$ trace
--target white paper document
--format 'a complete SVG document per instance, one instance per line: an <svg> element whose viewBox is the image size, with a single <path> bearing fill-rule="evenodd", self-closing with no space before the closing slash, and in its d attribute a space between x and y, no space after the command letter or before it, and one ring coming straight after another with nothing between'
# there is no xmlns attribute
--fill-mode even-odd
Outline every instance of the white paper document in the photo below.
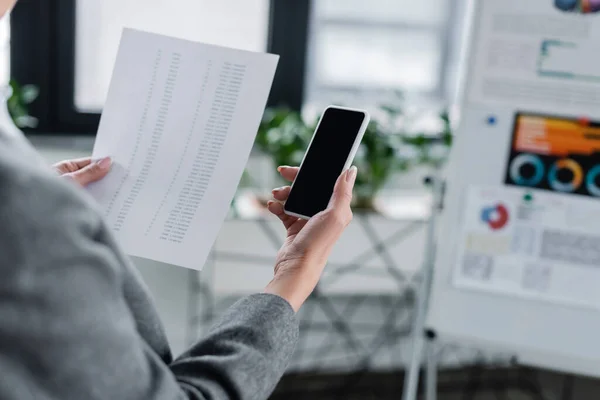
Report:
<svg viewBox="0 0 600 400"><path fill-rule="evenodd" d="M278 61L278 56L219 47L134 30L126 29L123 34L93 153L93 158L111 156L113 163L109 176L88 188L104 211L107 222L128 254L194 269L201 269L226 215L248 158L262 117Z"/></svg>
<svg viewBox="0 0 600 400"><path fill-rule="evenodd" d="M459 235L458 251L454 273L454 281L457 286L573 305L600 307L600 235L597 218L600 214L600 205L596 200L556 194L542 191L507 187L487 187L473 186L468 189L465 205L463 223Z"/></svg>

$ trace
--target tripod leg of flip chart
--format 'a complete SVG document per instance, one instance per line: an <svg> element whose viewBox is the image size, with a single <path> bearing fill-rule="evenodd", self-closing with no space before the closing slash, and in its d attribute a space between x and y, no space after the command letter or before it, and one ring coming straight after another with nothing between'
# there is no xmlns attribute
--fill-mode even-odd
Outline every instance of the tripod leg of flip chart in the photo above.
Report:
<svg viewBox="0 0 600 400"><path fill-rule="evenodd" d="M431 212L426 234L426 242L424 248L424 259L421 283L417 296L417 301L415 315L413 322L412 341L412 350L409 368L405 376L402 400L416 400L419 381L419 375L421 364L423 357L425 322L435 259L435 238L436 216L441 202L443 183L441 179L436 175L431 178L432 189L433 187Z"/></svg>
<svg viewBox="0 0 600 400"><path fill-rule="evenodd" d="M425 378L426 388L426 400L437 400L437 375L438 369L437 348L436 343L434 339L429 336L426 343L426 374Z"/></svg>
<svg viewBox="0 0 600 400"><path fill-rule="evenodd" d="M405 376L404 388L403 392L403 400L416 400L419 380L420 358L422 353L423 339L421 338L413 338L413 344L412 355L410 363L409 368Z"/></svg>

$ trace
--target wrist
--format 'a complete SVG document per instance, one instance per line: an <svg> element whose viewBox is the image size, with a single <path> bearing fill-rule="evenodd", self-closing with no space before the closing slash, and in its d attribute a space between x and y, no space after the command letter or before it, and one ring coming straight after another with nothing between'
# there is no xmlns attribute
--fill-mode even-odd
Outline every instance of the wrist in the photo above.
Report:
<svg viewBox="0 0 600 400"><path fill-rule="evenodd" d="M267 293L277 295L287 301L296 312L299 310L314 289L319 279L319 278L307 273L303 273L303 271L295 271L288 273L278 273L265 288L263 292Z"/></svg>

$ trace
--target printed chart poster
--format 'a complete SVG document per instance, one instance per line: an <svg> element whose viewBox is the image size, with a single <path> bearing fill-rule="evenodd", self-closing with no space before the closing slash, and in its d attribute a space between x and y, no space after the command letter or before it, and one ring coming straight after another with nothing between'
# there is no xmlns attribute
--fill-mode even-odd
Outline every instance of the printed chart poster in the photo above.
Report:
<svg viewBox="0 0 600 400"><path fill-rule="evenodd" d="M586 118L566 118L532 114L516 113L509 157L505 179L505 183L513 185L530 187L568 194L576 194L585 196L600 197L600 122L590 120Z"/></svg>
<svg viewBox="0 0 600 400"><path fill-rule="evenodd" d="M561 303L575 306L600 307L600 232L598 228L600 216L600 201L586 197L557 195L550 192L512 187L481 187L473 186L467 192L462 225L460 229L457 256L453 277L454 283L457 287L474 289L514 296Z"/></svg>
<svg viewBox="0 0 600 400"><path fill-rule="evenodd" d="M491 104L554 113L565 113L571 115L597 115L600 104L600 14L600 0L476 0L479 15L469 77L469 102L477 104Z"/></svg>

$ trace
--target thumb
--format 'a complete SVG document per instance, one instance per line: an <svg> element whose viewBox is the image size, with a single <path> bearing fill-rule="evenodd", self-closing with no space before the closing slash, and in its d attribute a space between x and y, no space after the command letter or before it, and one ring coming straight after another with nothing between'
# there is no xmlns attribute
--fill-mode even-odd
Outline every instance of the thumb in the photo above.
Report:
<svg viewBox="0 0 600 400"><path fill-rule="evenodd" d="M91 163L85 167L77 171L73 172L69 174L71 178L81 186L85 186L91 183L99 180L106 176L110 169L112 162L109 157L106 157Z"/></svg>
<svg viewBox="0 0 600 400"><path fill-rule="evenodd" d="M352 219L351 203L353 187L357 176L357 168L353 166L339 176L335 185L332 197L326 210L322 211L311 218L299 234L299 239L297 243L300 248L309 249L321 257L327 258L333 246Z"/></svg>
<svg viewBox="0 0 600 400"><path fill-rule="evenodd" d="M352 192L356 178L357 174L357 166L352 166L351 168L341 174L338 178L335 185L331 201L329 206L335 209L347 207L349 208L352 200Z"/></svg>

